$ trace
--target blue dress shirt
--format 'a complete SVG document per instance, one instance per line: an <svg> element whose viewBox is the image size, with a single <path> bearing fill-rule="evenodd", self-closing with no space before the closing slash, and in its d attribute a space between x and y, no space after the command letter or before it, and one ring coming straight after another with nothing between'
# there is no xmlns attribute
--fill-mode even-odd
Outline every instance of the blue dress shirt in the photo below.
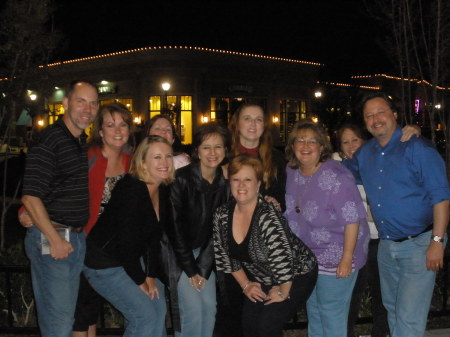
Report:
<svg viewBox="0 0 450 337"><path fill-rule="evenodd" d="M352 159L344 161L344 165L352 171L358 183L362 183L366 191L372 214L379 232L380 238L393 240L420 233L433 222L433 205L450 199L450 194L444 161L431 142L421 137L412 137L408 142L399 142L402 134L401 129L397 127L392 137L386 146L382 147L375 138L371 139L356 152Z"/></svg>

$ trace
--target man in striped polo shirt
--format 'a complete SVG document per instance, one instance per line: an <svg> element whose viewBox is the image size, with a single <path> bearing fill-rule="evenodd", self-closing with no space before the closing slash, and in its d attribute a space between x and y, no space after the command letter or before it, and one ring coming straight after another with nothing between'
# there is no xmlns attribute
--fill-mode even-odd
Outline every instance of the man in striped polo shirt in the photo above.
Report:
<svg viewBox="0 0 450 337"><path fill-rule="evenodd" d="M98 111L98 92L96 86L86 81L76 81L71 83L63 102L65 112L63 117L42 131L38 140L28 153L25 171L22 201L33 221L34 225L28 229L25 240L25 249L31 264L32 283L37 307L39 325L42 337L71 337L73 320L79 285L79 275L83 266L85 251L85 240L83 226L87 223L89 212L87 146L85 130L93 121Z"/></svg>

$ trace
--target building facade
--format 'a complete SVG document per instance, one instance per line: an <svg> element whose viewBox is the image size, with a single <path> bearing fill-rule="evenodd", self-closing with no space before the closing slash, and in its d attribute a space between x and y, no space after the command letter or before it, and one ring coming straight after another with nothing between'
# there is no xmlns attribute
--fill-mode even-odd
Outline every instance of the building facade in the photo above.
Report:
<svg viewBox="0 0 450 337"><path fill-rule="evenodd" d="M183 143L191 143L193 133L200 124L210 121L216 121L226 126L232 114L238 106L244 102L254 102L263 106L268 114L276 142L282 144L294 122L302 118L311 117L314 113L313 109L314 89L317 82L319 70L322 65L318 63L258 55L195 47L150 47L55 63L42 68L46 73L46 88L41 90L46 93L40 101L45 108L42 118L42 126L53 123L59 114L64 113L61 102L64 95L64 87L73 79L85 79L97 84L100 94L100 103L104 104L116 101L125 104L132 112L136 125L140 126L153 115L166 112L174 119Z"/></svg>

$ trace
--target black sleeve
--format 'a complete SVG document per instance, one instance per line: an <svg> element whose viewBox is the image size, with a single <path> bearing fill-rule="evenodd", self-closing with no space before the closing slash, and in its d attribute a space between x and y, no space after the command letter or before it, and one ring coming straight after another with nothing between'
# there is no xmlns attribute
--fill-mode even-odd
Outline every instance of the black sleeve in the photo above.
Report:
<svg viewBox="0 0 450 337"><path fill-rule="evenodd" d="M184 210L189 204L186 199L190 193L187 190L187 181L182 178L178 177L171 186L170 198L172 203L173 213L173 220L172 224L169 224L167 233L168 235L178 261L183 271L190 277L191 277L200 272L189 244L187 243L184 231L188 230L189 225L188 221L188 217L184 215Z"/></svg>

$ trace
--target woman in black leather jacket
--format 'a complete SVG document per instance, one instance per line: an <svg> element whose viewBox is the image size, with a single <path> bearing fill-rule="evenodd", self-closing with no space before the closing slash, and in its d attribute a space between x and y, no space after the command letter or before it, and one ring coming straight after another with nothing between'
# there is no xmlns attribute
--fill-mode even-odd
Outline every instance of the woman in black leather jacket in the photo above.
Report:
<svg viewBox="0 0 450 337"><path fill-rule="evenodd" d="M205 337L212 336L215 324L216 304L216 279L213 271L214 257L212 238L212 215L216 208L226 202L230 196L228 184L224 176L221 165L224 163L229 146L229 134L226 129L214 123L202 125L194 136L193 143L194 151L191 164L176 171L176 178L171 188L171 199L173 206L173 226L169 226L168 233L176 258L176 267L172 267L169 274L171 286L172 307L176 317L178 308L181 326L181 331L175 331L175 336L194 336ZM173 326L177 329L177 321ZM177 286L172 286L175 281Z"/></svg>

